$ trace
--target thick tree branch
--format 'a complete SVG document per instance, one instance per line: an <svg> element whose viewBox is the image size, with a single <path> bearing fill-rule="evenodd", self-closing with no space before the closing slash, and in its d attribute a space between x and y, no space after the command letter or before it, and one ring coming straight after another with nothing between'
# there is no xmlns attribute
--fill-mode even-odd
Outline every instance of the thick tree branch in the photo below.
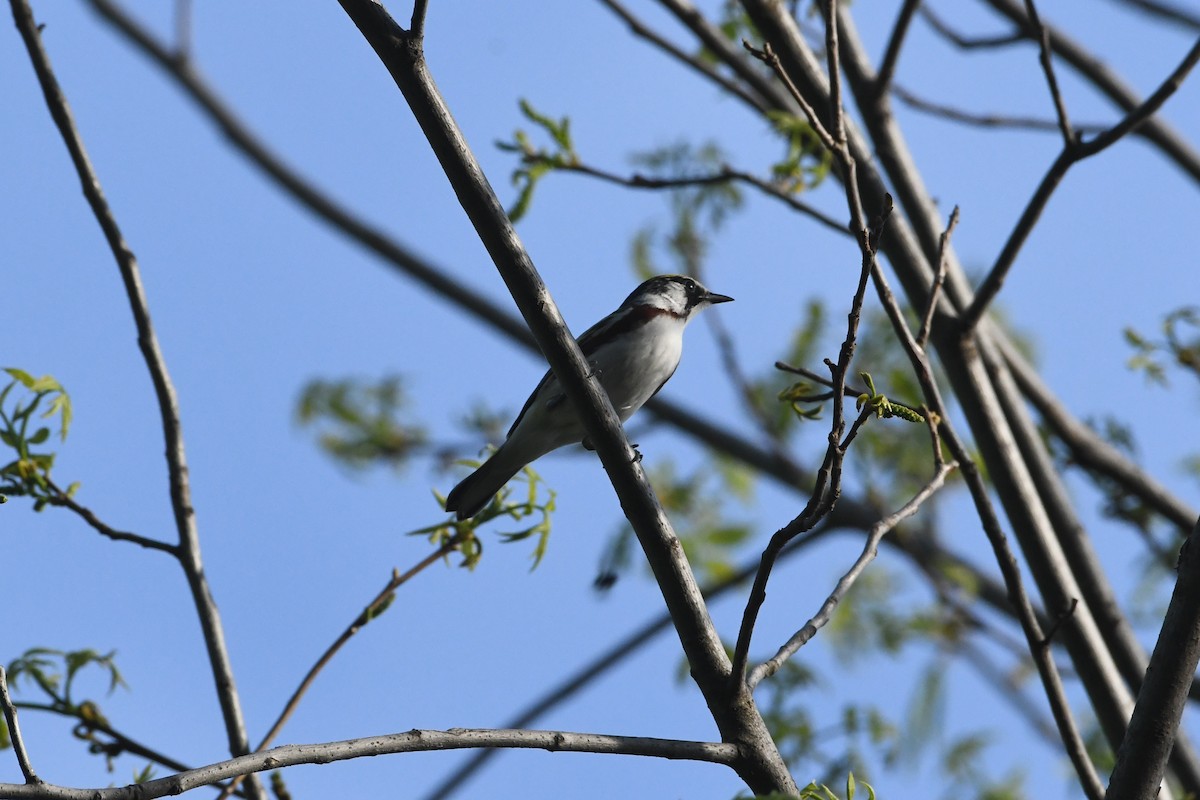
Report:
<svg viewBox="0 0 1200 800"><path fill-rule="evenodd" d="M1183 533L1189 530L1190 522L1196 519L1197 511L1175 496L1152 476L1133 463L1092 429L1069 414L1060 401L1050 393L1037 378L1036 371L1010 343L1002 343L1001 352L1020 390L1036 410L1053 435L1065 444L1070 451L1072 460L1086 470L1093 471L1118 483L1172 523Z"/></svg>
<svg viewBox="0 0 1200 800"><path fill-rule="evenodd" d="M573 406L580 412L585 428L612 482L623 509L641 543L670 611L695 679L725 740L738 743L742 757L736 769L754 792L795 792L796 786L748 692L728 691L729 662L683 551L630 446L611 403L560 316L551 297L435 87L424 60L422 42L396 24L380 6L368 0L340 0L343 7L392 76L429 141L447 177Z"/></svg>
<svg viewBox="0 0 1200 800"><path fill-rule="evenodd" d="M1200 657L1200 519L1181 549L1177 568L1178 579L1123 742L1117 753L1117 761L1108 786L1108 797L1126 800L1150 800L1158 796L1166 763L1171 750Z"/></svg>
<svg viewBox="0 0 1200 800"><path fill-rule="evenodd" d="M83 192L101 228L119 268L138 332L138 342L156 393L166 447L171 504L179 538L176 554L185 573L200 622L226 729L231 755L242 755L249 751L244 721L218 613L203 571L197 529L191 498L177 399L153 326L137 260L124 239L87 154L65 97L55 78L27 0L11 0L14 16L28 51L52 117L63 139L82 184ZM261 787L252 787L252 796L261 796Z"/></svg>
<svg viewBox="0 0 1200 800"><path fill-rule="evenodd" d="M738 748L732 744L554 731L455 728L445 731L421 730L317 744L286 745L262 752L243 756L144 783L112 788L78 789L48 784L32 785L0 784L0 798L7 800L146 800L175 795L241 775L303 764L320 764L379 755L472 748L509 748L542 749L551 752L574 752L628 755L733 765L739 758Z"/></svg>

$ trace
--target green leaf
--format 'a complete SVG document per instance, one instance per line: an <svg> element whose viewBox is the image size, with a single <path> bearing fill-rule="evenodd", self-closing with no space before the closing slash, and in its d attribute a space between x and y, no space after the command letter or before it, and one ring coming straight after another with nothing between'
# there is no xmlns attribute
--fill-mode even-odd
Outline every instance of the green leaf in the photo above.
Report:
<svg viewBox="0 0 1200 800"><path fill-rule="evenodd" d="M28 439L29 443L34 445L43 443L49 438L50 432L49 428L43 427L36 431L34 435Z"/></svg>
<svg viewBox="0 0 1200 800"><path fill-rule="evenodd" d="M5 371L11 376L27 388L32 388L35 383L35 379L28 373L22 370L15 368L5 368Z"/></svg>

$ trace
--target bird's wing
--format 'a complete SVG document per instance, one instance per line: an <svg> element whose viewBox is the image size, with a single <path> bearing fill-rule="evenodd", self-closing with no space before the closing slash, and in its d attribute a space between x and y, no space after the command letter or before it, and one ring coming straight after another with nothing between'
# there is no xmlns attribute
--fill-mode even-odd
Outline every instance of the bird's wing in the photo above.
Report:
<svg viewBox="0 0 1200 800"><path fill-rule="evenodd" d="M576 339L584 357L588 358L613 335L617 334L637 321L637 314L627 310L619 311L604 318L589 328ZM552 381L556 383L552 371L547 371L520 411L506 435L511 436L535 401L547 388ZM565 401L565 394L560 391L549 391L544 401L549 410Z"/></svg>

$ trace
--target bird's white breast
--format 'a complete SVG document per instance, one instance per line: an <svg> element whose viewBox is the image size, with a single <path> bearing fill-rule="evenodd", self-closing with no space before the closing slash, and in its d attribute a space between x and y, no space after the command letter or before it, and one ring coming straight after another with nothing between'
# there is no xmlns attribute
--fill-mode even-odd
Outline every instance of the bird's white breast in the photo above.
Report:
<svg viewBox="0 0 1200 800"><path fill-rule="evenodd" d="M636 330L601 349L593 355L592 362L599 371L599 378L623 422L643 405L672 374L680 362L682 351L682 337L685 321L671 315L654 315Z"/></svg>

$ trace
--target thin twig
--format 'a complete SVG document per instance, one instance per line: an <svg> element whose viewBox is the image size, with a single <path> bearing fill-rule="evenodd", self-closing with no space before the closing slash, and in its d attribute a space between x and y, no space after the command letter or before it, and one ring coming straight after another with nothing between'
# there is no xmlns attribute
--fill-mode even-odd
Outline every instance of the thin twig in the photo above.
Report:
<svg viewBox="0 0 1200 800"><path fill-rule="evenodd" d="M939 240L939 246L938 259L932 284L930 289L928 303L916 340L918 347L924 349L932 327L933 320L939 300L939 295L948 271L948 246L949 240L959 220L959 208L956 204L949 218L948 223Z"/></svg>
<svg viewBox="0 0 1200 800"><path fill-rule="evenodd" d="M847 374L855 351L858 327L868 281L878 269L876 254L883 229L892 210L891 196L886 196L884 206L870 228L866 225L857 183L856 163L848 148L844 112L841 105L836 18L836 0L826 0L826 38L831 88L832 133L825 128L814 109L793 82L768 42L760 51L744 41L744 47L771 68L803 110L811 126L842 168L844 187L851 216L851 229L855 232L861 252L861 267L858 284L847 316L847 333L840 350L837 365L831 365L833 411L828 444L813 494L802 513L775 533L762 553L761 562L745 606L734 651L731 681L735 690L746 683L750 644L759 613L766 597L766 588L776 558L790 539L810 529L832 510L840 494L841 472L845 451L842 441L844 429L844 400ZM866 419L860 416L854 432Z"/></svg>
<svg viewBox="0 0 1200 800"><path fill-rule="evenodd" d="M1064 99L1062 96L1053 64L1053 52L1050 45L1049 34L1043 25L1037 11L1034 0L1024 0L1026 9L1032 24L1039 47L1039 58L1054 105L1057 120L1063 139L1064 147L1071 147L1077 140L1077 134L1072 127Z"/></svg>
<svg viewBox="0 0 1200 800"><path fill-rule="evenodd" d="M10 697L5 668L0 664L0 704L7 727L8 735L22 773L27 784L39 785L43 783L34 770L28 755L18 722L16 709Z"/></svg>
<svg viewBox="0 0 1200 800"><path fill-rule="evenodd" d="M66 145L82 185L84 194L116 260L124 285L138 333L138 344L150 374L158 403L166 448L171 504L179 537L177 555L188 581L201 625L232 755L243 755L249 751L244 722L218 613L203 571L180 423L177 398L153 327L137 261L125 240L105 197L73 119L69 105L55 77L27 0L11 0L15 18L41 85L50 113ZM262 797L261 787L252 784L252 797Z"/></svg>
<svg viewBox="0 0 1200 800"><path fill-rule="evenodd" d="M952 456L958 462L1009 593L1011 603L1021 626L1041 679L1065 748L1089 800L1104 800L1104 790L1072 714L1052 652L1044 644L1045 638L1030 599L1024 587L1020 568L992 505L987 486L976 463L950 422L926 352L918 346L902 310L883 273L877 270L874 274L878 296L913 367L931 413L941 419L942 436Z"/></svg>
<svg viewBox="0 0 1200 800"><path fill-rule="evenodd" d="M465 538L457 533L402 574L395 569L391 578L386 584L313 664L287 702L276 720L253 752L261 752L273 742L321 671L331 662L343 646L390 603L399 587L431 565L454 551ZM223 800L240 784L242 778L238 777L216 799Z"/></svg>
<svg viewBox="0 0 1200 800"><path fill-rule="evenodd" d="M964 124L983 128L1025 130L1052 132L1060 132L1060 126L1056 120L1015 115L978 113L967 111L925 99L897 83L892 85L892 94L913 109ZM1095 123L1075 124L1075 130L1082 133L1098 133L1106 130L1108 126Z"/></svg>
<svg viewBox="0 0 1200 800"><path fill-rule="evenodd" d="M590 176L613 184L636 189L663 190L739 182L752 186L766 195L784 203L793 209L811 218L827 228L842 235L850 235L845 224L803 202L776 184L746 171L723 165L712 174L670 178L649 177L636 173L628 177L579 162L563 164L554 164L555 168L565 172L573 172ZM526 156L526 160L537 160L536 156Z"/></svg>
<svg viewBox="0 0 1200 800"><path fill-rule="evenodd" d="M875 91L877 95L883 95L890 90L898 61L900 51L908 33L913 16L922 3L922 0L905 0L894 25L875 81Z"/></svg>
<svg viewBox="0 0 1200 800"><path fill-rule="evenodd" d="M666 54L695 71L733 96L738 98L757 112L765 115L771 108L769 101L757 95L739 83L724 76L708 63L697 56L686 52L659 34L635 16L623 5L615 0L600 0L601 3L624 21L632 34L645 40Z"/></svg>
<svg viewBox="0 0 1200 800"><path fill-rule="evenodd" d="M1139 106L1142 100L1135 91L1124 82L1121 77L1107 67L1104 60L1088 50L1049 23L1043 23L1049 34L1051 47L1059 58L1077 71L1082 77L1127 114ZM1160 118L1150 118L1135 133L1149 141L1195 182L1200 183L1200 152L1165 120ZM983 0L986 4L1010 20L1028 37L1032 31L1029 18L1020 0Z"/></svg>
<svg viewBox="0 0 1200 800"><path fill-rule="evenodd" d="M837 583L816 614L781 647L775 655L755 668L747 677L748 685L753 689L764 679L772 675L828 622L836 607L876 555L880 542L886 534L902 521L916 513L924 502L942 487L948 474L958 466L954 461L940 466L934 476L917 494L898 510L880 520L869 532L859 557Z"/></svg>
<svg viewBox="0 0 1200 800"><path fill-rule="evenodd" d="M969 37L959 33L946 24L926 3L920 9L920 13L933 30L960 49L966 50L979 49L992 49L1009 46L1024 41L1025 37L1020 31L1008 34L1000 34L991 36Z"/></svg>
<svg viewBox="0 0 1200 800"><path fill-rule="evenodd" d="M53 493L49 500L50 505L63 507L72 511L99 533L114 541L124 541L136 544L144 548L161 551L178 557L178 550L177 546L137 534L114 529L105 523L90 509L78 503L47 477L47 483Z"/></svg>
<svg viewBox="0 0 1200 800"><path fill-rule="evenodd" d="M972 303L962 314L960 322L963 333L970 332L977 325L983 314L1000 290L1020 251L1054 191L1072 165L1083 159L1096 155L1142 125L1178 90L1185 78L1200 60L1200 39L1198 39L1179 64L1152 95L1126 115L1118 124L1089 140L1073 142L1065 146L1047 172L1020 217L992 268L981 284Z"/></svg>
<svg viewBox="0 0 1200 800"><path fill-rule="evenodd" d="M1160 0L1117 0L1117 1L1142 11L1150 15L1176 23L1195 32L1200 32L1200 17L1188 9Z"/></svg>
<svg viewBox="0 0 1200 800"><path fill-rule="evenodd" d="M181 63L190 60L193 47L193 8L191 0L175 0L174 13L175 41L175 53L177 58Z"/></svg>

